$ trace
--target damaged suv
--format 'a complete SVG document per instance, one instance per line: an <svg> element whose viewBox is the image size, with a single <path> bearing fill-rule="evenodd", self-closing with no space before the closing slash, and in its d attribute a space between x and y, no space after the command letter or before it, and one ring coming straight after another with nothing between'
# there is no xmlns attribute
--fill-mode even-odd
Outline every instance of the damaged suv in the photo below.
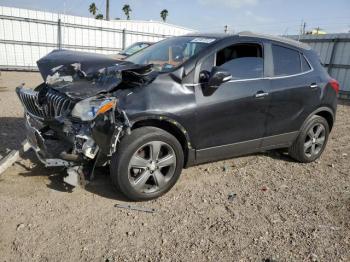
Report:
<svg viewBox="0 0 350 262"><path fill-rule="evenodd" d="M338 82L331 78L323 68L316 53L306 45L292 40L243 32L236 35L196 34L170 38L157 43L131 56L124 61L117 61L102 55L62 50L54 51L38 61L38 67L45 81L33 90L21 86L17 88L17 93L24 107L28 140L41 162L48 166L67 166L68 175L64 181L74 185L81 179L92 179L96 166L110 166L110 176L115 187L131 200L146 200L158 197L168 191L177 181L183 168L199 164L270 149L288 148L290 156L300 162L311 162L318 158L324 149L335 119Z"/></svg>

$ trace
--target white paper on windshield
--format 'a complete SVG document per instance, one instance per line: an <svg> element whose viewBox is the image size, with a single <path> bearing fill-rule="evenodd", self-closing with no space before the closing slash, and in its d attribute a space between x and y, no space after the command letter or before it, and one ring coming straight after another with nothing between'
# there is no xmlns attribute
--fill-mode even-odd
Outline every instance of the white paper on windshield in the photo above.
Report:
<svg viewBox="0 0 350 262"><path fill-rule="evenodd" d="M190 42L197 43L205 43L209 44L215 41L217 39L211 38L195 38Z"/></svg>

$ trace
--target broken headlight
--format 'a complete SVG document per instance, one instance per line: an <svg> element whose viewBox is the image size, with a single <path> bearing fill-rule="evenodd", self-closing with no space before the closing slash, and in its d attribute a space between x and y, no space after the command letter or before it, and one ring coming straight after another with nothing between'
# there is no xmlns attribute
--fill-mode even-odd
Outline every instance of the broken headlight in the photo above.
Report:
<svg viewBox="0 0 350 262"><path fill-rule="evenodd" d="M99 98L93 97L81 101L76 104L73 109L71 113L73 117L79 118L83 121L89 121L93 120L100 114L102 114L116 107L116 99L114 98Z"/></svg>

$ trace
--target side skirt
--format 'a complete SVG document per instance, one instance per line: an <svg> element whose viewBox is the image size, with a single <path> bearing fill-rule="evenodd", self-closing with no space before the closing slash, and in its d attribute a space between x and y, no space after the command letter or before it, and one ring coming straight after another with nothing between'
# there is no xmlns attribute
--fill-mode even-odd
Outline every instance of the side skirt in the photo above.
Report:
<svg viewBox="0 0 350 262"><path fill-rule="evenodd" d="M297 137L299 133L299 131L289 133L267 137L246 141L242 142L219 146L196 150L196 154L195 165L200 164L222 160L234 157L239 156L245 155L262 151L280 148L289 147Z"/></svg>

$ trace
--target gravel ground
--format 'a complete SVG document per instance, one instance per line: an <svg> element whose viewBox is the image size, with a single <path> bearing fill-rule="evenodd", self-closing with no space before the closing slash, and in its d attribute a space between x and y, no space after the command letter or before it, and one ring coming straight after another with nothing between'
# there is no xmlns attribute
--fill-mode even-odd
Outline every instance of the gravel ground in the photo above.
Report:
<svg viewBox="0 0 350 262"><path fill-rule="evenodd" d="M276 152L256 154L192 168L185 170L177 184L169 193L159 199L148 202L132 204L155 209L155 214L115 208L115 203L125 203L121 196L113 192L107 170L99 170L97 177L86 189L65 187L62 181L65 172L59 169L44 169L30 153L0 176L0 261L350 261L350 179L349 175L350 159L350 103L340 103L338 110L337 120L324 154L317 162L309 164L299 164ZM0 152L17 147L23 138L22 109L14 93L14 86L23 79L32 85L40 81L38 74L2 73L0 77L0 127L1 135Z"/></svg>

